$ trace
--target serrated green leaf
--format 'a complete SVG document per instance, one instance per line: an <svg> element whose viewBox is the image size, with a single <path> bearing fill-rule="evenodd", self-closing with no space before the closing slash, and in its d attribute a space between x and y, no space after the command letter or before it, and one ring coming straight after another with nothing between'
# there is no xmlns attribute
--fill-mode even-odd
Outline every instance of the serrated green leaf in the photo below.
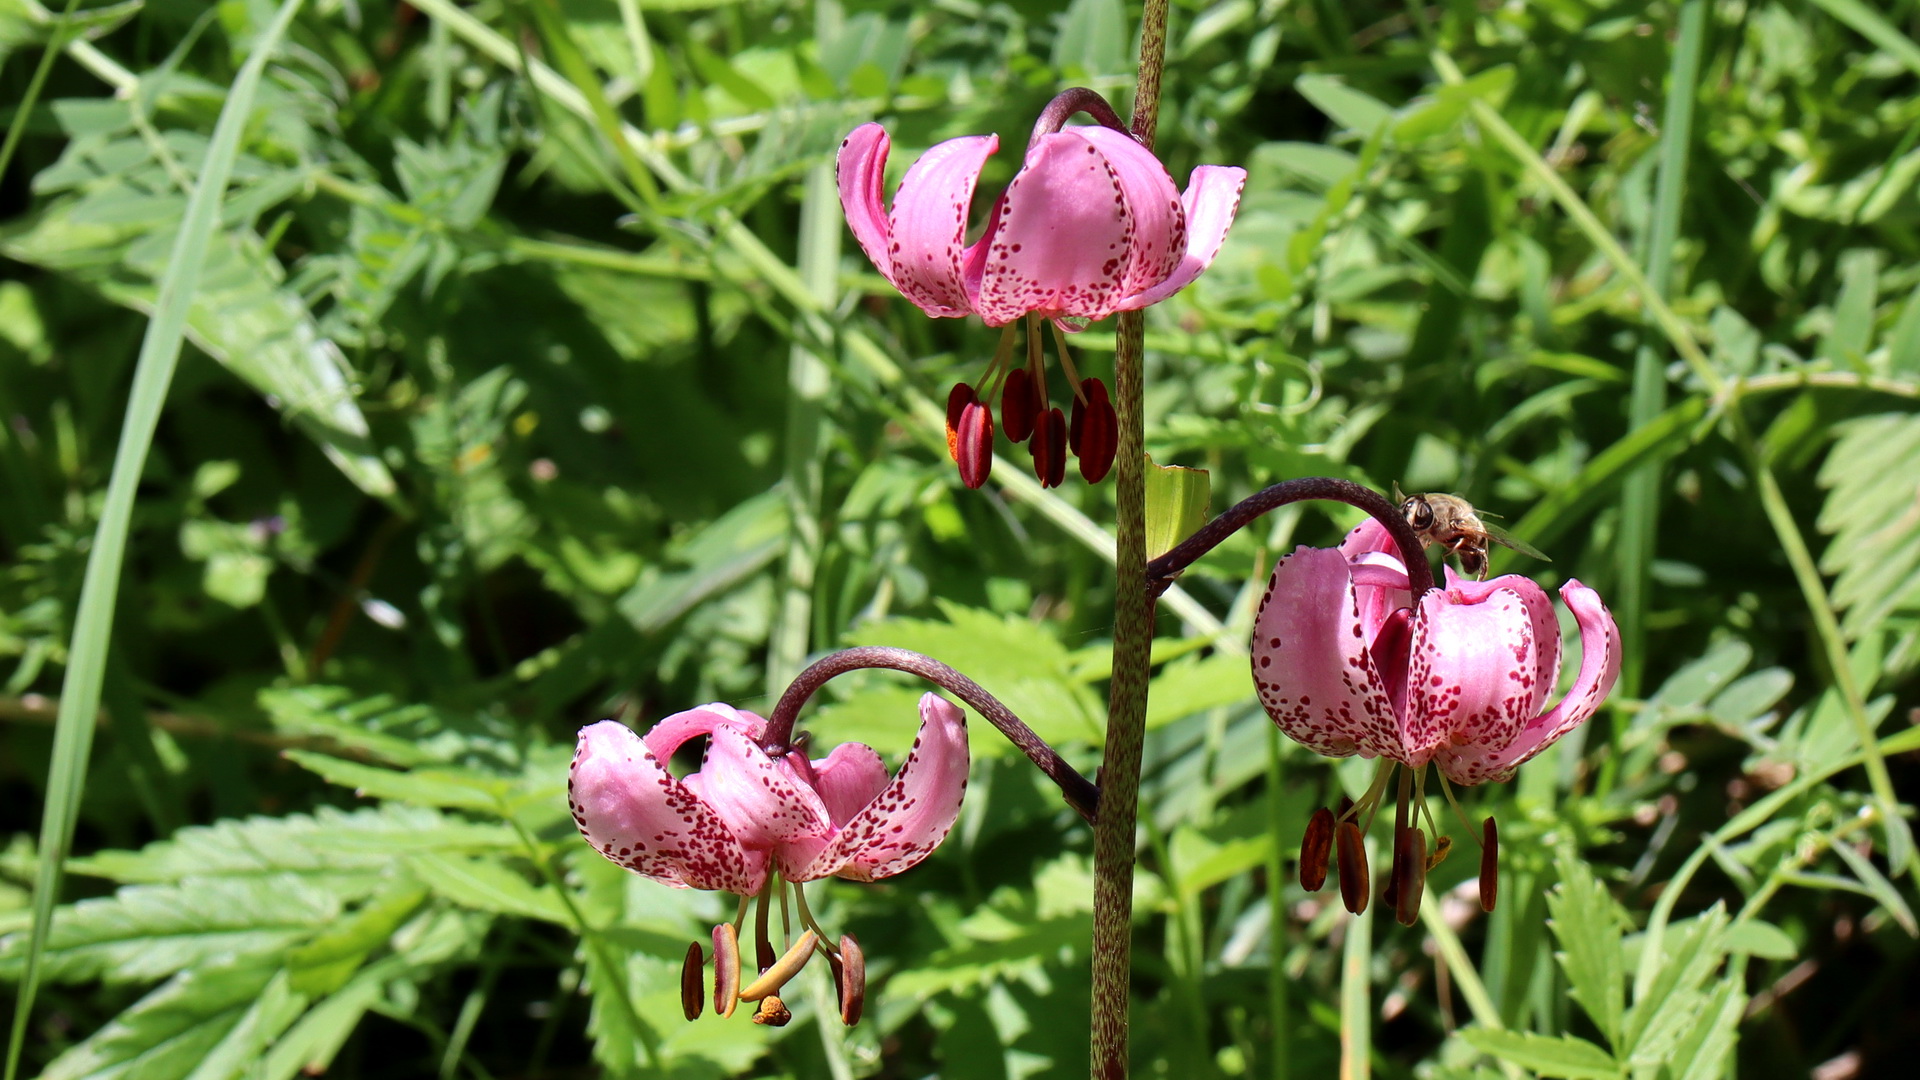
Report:
<svg viewBox="0 0 1920 1080"><path fill-rule="evenodd" d="M1473 1027L1461 1031L1461 1038L1482 1052L1532 1071L1539 1076L1561 1078L1565 1080L1613 1080L1623 1075L1623 1069L1605 1050L1585 1040L1569 1035L1549 1037L1534 1033Z"/></svg>
<svg viewBox="0 0 1920 1080"><path fill-rule="evenodd" d="M1568 979L1572 997L1581 1005L1611 1046L1619 1047L1624 1006L1625 978L1620 933L1625 914L1583 861L1563 857L1555 861L1562 882L1547 897L1553 931L1561 947L1558 957Z"/></svg>
<svg viewBox="0 0 1920 1080"><path fill-rule="evenodd" d="M438 895L470 909L522 916L573 927L573 921L557 893L549 886L537 886L527 881L524 875L493 859L471 859L432 855L418 855L409 860L416 874Z"/></svg>
<svg viewBox="0 0 1920 1080"><path fill-rule="evenodd" d="M61 909L46 943L42 967L48 978L69 982L97 978L113 982L152 980L227 956L273 956L338 918L344 897L299 874L278 873L246 878L188 878L177 884L126 886L110 897L82 901ZM0 977L18 978L26 946L26 934L14 934L0 940Z"/></svg>
<svg viewBox="0 0 1920 1080"><path fill-rule="evenodd" d="M400 771L362 764L310 751L291 750L284 752L287 758L334 784L351 788L365 798L391 799L423 806L498 812L511 785L502 780L465 770L422 768L409 771Z"/></svg>
<svg viewBox="0 0 1920 1080"><path fill-rule="evenodd" d="M106 851L70 862L71 871L128 883L177 881L188 876L252 875L284 871L313 873L377 870L390 866L394 856L419 851L447 852L516 849L520 846L511 829L503 825L471 823L427 808L394 803L348 811L325 806L312 815L258 816L189 827L137 851Z"/></svg>
<svg viewBox="0 0 1920 1080"><path fill-rule="evenodd" d="M1216 654L1205 658L1190 657L1168 663L1157 673L1151 683L1146 724L1152 730L1208 709L1245 704L1254 700L1251 671L1245 655Z"/></svg>
<svg viewBox="0 0 1920 1080"><path fill-rule="evenodd" d="M336 992L318 1002L276 1041L262 1058L259 1067L258 1080L292 1080L296 1075L315 1076L322 1075L369 1007L379 1000L387 982L405 972L408 964L400 957L387 957L363 968Z"/></svg>
<svg viewBox="0 0 1920 1080"><path fill-rule="evenodd" d="M1675 1047L1670 1059L1671 1075L1677 1080L1712 1080L1725 1074L1748 998L1734 981L1724 980L1716 984L1698 1012L1698 1017Z"/></svg>
<svg viewBox="0 0 1920 1080"><path fill-rule="evenodd" d="M398 928L421 906L429 891L415 880L398 880L374 896L353 913L287 953L286 958L292 977L291 989L304 994L323 995L339 990L374 951L383 947Z"/></svg>
<svg viewBox="0 0 1920 1080"><path fill-rule="evenodd" d="M275 967L254 961L208 965L181 973L130 1006L102 1028L55 1059L42 1075L42 1080L177 1080L188 1076L241 1020L275 976Z"/></svg>
<svg viewBox="0 0 1920 1080"><path fill-rule="evenodd" d="M1723 906L1716 904L1697 917L1668 927L1662 939L1664 949L1646 996L1635 1000L1628 1010L1620 1044L1630 1056L1638 1053L1641 1045L1660 1024L1667 1024L1670 1030L1682 1026L1678 1020L1690 1012L1678 1004L1686 995L1695 995L1710 973L1719 967L1726 955L1725 932L1728 919Z"/></svg>
<svg viewBox="0 0 1920 1080"><path fill-rule="evenodd" d="M923 653L964 672L998 698L1048 742L1097 741L1104 732L1096 720L1099 708L1087 687L1074 677L1071 655L1047 626L1028 619L1001 615L945 601L939 603L946 622L900 618L877 621L858 628L849 637L853 644L893 645ZM992 754L1003 750L982 744L1006 740L985 724L969 724L970 744ZM908 711L903 734L917 727L917 711ZM902 728L902 720L889 721L895 728Z"/></svg>

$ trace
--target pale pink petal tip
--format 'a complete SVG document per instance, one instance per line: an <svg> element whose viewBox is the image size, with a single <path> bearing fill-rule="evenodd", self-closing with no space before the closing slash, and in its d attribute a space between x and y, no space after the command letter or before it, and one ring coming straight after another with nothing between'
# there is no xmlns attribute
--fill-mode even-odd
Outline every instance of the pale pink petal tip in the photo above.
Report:
<svg viewBox="0 0 1920 1080"><path fill-rule="evenodd" d="M909 301L934 317L960 317L974 311L963 276L964 244L974 190L985 161L998 147L997 135L958 137L933 146L910 167L897 191L888 221L887 276Z"/></svg>
<svg viewBox="0 0 1920 1080"><path fill-rule="evenodd" d="M872 880L896 875L924 860L947 835L959 815L969 763L964 711L931 692L920 699L921 726L905 763L889 785L846 824L830 847L817 859L810 876L832 874L856 880Z"/></svg>
<svg viewBox="0 0 1920 1080"><path fill-rule="evenodd" d="M884 174L890 146L889 137L881 125L870 122L859 126L843 141L836 159L836 176L841 203L850 228L863 251L883 276L893 280L888 250L889 228L883 196Z"/></svg>
<svg viewBox="0 0 1920 1080"><path fill-rule="evenodd" d="M1247 174L1241 168L1223 166L1200 166L1194 170L1182 200L1186 218L1187 240L1185 252L1174 272L1162 282L1125 301L1124 308L1129 309L1148 306L1166 299L1196 279L1215 259L1233 222Z"/></svg>

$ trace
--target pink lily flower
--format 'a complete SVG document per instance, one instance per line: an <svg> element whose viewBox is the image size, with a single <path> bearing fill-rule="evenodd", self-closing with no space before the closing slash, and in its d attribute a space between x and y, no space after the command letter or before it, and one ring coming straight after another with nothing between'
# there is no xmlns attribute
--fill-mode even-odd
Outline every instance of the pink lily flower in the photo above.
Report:
<svg viewBox="0 0 1920 1080"><path fill-rule="evenodd" d="M974 190L987 158L998 149L998 135L962 136L931 148L908 169L888 210L882 188L890 141L880 124L864 123L843 140L837 163L838 188L850 228L872 263L907 299L934 318L979 314L987 326L1008 328L979 388L958 384L949 400L949 447L969 488L984 484L992 458L994 394L1002 396L1007 436L1017 442L1032 438L1035 470L1045 487L1060 483L1067 450L1079 457L1084 479L1097 483L1111 467L1116 427L1104 384L1077 374L1060 331L1078 332L1087 322L1160 302L1194 281L1214 260L1233 221L1246 173L1235 167L1199 166L1181 193L1157 158L1128 133L1098 94L1077 88L1058 96L1037 122L1021 168L994 204L980 239L965 245ZM1072 423L1049 404L1038 326L1049 319L1074 398ZM1024 315L1029 324L1026 362L1012 364L1014 326ZM1063 121L1075 111L1088 111L1100 124L1066 128Z"/></svg>
<svg viewBox="0 0 1920 1080"><path fill-rule="evenodd" d="M832 876L864 881L893 876L919 863L944 839L958 815L969 765L963 711L933 693L921 699L922 726L905 763L891 780L880 755L864 743L843 743L825 758L809 762L800 751L772 757L758 744L767 724L761 717L717 702L660 720L643 738L618 721L604 720L581 730L569 781L570 807L580 832L596 850L622 866L673 887L725 890L743 895L759 894L773 872L794 883ZM683 743L701 735L710 739L701 768L683 778L675 779L666 764Z"/></svg>
<svg viewBox="0 0 1920 1080"><path fill-rule="evenodd" d="M759 716L717 702L667 717L642 737L620 722L607 719L581 729L568 783L570 811L583 837L608 860L671 887L732 891L742 897L739 919L713 928L715 1011L729 1016L739 1001L760 1002L754 1022L781 1026L791 1017L777 994L816 951L825 952L834 968L844 1023L856 1023L864 996L864 959L851 934L833 944L810 915L800 883L832 875L866 882L899 874L924 860L951 830L960 809L969 763L964 711L936 695L926 694L920 702L921 727L906 761L892 778L878 753L863 743L847 743L811 762L799 748L772 754L761 745L768 724ZM766 929L769 900L778 893L783 910L789 882L805 930L778 957ZM760 976L743 986L738 942L751 896L761 903L755 930ZM683 1004L690 1021L700 1014L705 957L696 941L683 971ZM709 739L700 769L677 779L667 765L683 743L702 735Z"/></svg>
<svg viewBox="0 0 1920 1080"><path fill-rule="evenodd" d="M1596 591L1571 578L1559 591L1581 631L1581 667L1572 687L1555 705L1546 704L1559 678L1561 646L1558 622L1546 593L1530 579L1510 574L1483 582L1460 578L1448 567L1444 587L1432 589L1413 610L1405 565L1385 527L1369 519L1334 549L1298 548L1276 566L1256 617L1251 653L1256 689L1262 705L1286 735L1322 755L1379 758L1411 768L1419 778L1430 763L1448 780L1465 785L1507 779L1525 762L1594 715L1620 674L1621 646L1617 627ZM1408 792L1403 785L1395 839L1396 880L1415 840L1424 863L1425 841L1408 817ZM1373 790L1344 815L1343 833L1377 805L1391 769L1383 769ZM1330 811L1323 824L1309 825L1309 847L1318 847L1319 875L1324 878L1327 836L1335 827ZM1493 824L1488 818L1482 879L1483 903L1492 907ZM1359 844L1358 827L1341 837L1342 888L1346 890L1349 865ZM1388 886L1401 912L1418 911L1417 887ZM1407 863L1406 880L1425 879ZM1349 908L1366 904L1363 895L1348 899ZM1357 869L1364 894L1364 864Z"/></svg>
<svg viewBox="0 0 1920 1080"><path fill-rule="evenodd" d="M963 246L974 189L986 160L998 149L998 135L964 136L937 144L910 167L897 190L891 212L883 204L882 186L890 141L882 125L867 122L854 130L839 149L837 172L842 204L854 235L873 264L911 302L933 317L960 317L977 312L988 326L1000 327L1029 314L1053 320L1065 330L1081 329L1069 319L1095 320L1162 301L1194 281L1216 257L1235 215L1246 172L1237 167L1199 165L1182 194L1157 158L1128 134L1095 124L1039 134L1029 145L1022 167L995 204L984 233L973 244Z"/></svg>

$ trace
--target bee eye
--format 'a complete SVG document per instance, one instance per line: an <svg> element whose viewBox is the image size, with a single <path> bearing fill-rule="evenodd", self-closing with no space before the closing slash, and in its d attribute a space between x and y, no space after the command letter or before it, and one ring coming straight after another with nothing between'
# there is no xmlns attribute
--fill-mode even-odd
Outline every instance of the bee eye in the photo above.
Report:
<svg viewBox="0 0 1920 1080"><path fill-rule="evenodd" d="M1433 524L1433 513L1429 504L1418 500L1409 500L1406 508L1408 522L1414 529L1425 529Z"/></svg>

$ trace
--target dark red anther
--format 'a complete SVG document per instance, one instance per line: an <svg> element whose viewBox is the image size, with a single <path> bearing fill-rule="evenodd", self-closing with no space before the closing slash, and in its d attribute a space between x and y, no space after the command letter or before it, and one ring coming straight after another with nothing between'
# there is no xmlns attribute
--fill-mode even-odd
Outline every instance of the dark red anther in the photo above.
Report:
<svg viewBox="0 0 1920 1080"><path fill-rule="evenodd" d="M1483 911L1492 912L1495 907L1498 891L1498 843L1497 828L1494 820L1490 815L1485 821L1483 827L1482 852L1479 879L1479 894Z"/></svg>
<svg viewBox="0 0 1920 1080"><path fill-rule="evenodd" d="M1034 378L1027 368L1018 368L1008 374L1002 391L1001 418L1005 434L1013 443L1021 443L1028 439L1035 430L1035 421L1047 405L1043 384Z"/></svg>
<svg viewBox="0 0 1920 1080"><path fill-rule="evenodd" d="M1404 848L1404 852L1397 855L1395 872L1397 879L1394 897L1396 918L1402 925L1411 926L1417 921L1423 898L1427 867L1427 847L1425 833L1417 827L1411 826L1401 831L1406 840L1396 844L1396 848Z"/></svg>
<svg viewBox="0 0 1920 1080"><path fill-rule="evenodd" d="M1370 876L1364 846L1364 839L1357 825L1351 821L1340 822L1336 831L1339 884L1344 906L1351 913L1357 915L1365 912L1370 896Z"/></svg>
<svg viewBox="0 0 1920 1080"><path fill-rule="evenodd" d="M840 941L839 954L833 964L843 1024L850 1027L858 1023L863 1013L866 984L863 950L851 934L845 934Z"/></svg>
<svg viewBox="0 0 1920 1080"><path fill-rule="evenodd" d="M947 443L950 459L959 462L959 429L962 416L966 406L978 403L978 396L971 386L964 383L954 385L950 392L946 412L946 429Z"/></svg>
<svg viewBox="0 0 1920 1080"><path fill-rule="evenodd" d="M955 457L963 483L970 489L978 489L987 481L992 465L994 437L994 424L992 414L986 405L977 401L962 406L955 443Z"/></svg>
<svg viewBox="0 0 1920 1080"><path fill-rule="evenodd" d="M1324 886L1328 870L1335 829L1335 820L1331 809L1321 807L1311 816L1302 840L1298 873L1301 887L1308 892L1316 892Z"/></svg>
<svg viewBox="0 0 1920 1080"><path fill-rule="evenodd" d="M1037 420L1030 447L1033 456L1035 472L1043 487L1057 487L1063 482L1066 453L1066 419L1059 408L1051 408Z"/></svg>
<svg viewBox="0 0 1920 1080"><path fill-rule="evenodd" d="M1075 399L1068 443L1080 462L1079 468L1084 480L1089 483L1099 483L1111 469L1117 449L1117 417L1103 382L1095 378L1087 378L1081 382L1081 394Z"/></svg>
<svg viewBox="0 0 1920 1080"><path fill-rule="evenodd" d="M704 954L698 941L689 944L682 971L681 992L684 1016L687 1021L698 1020L702 1013L704 1004L703 972L704 968Z"/></svg>

